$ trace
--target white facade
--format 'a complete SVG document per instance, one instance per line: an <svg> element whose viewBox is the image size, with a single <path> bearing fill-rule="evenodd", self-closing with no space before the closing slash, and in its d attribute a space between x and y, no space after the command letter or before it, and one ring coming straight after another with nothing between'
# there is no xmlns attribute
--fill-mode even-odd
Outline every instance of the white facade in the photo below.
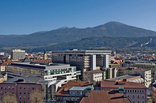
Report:
<svg viewBox="0 0 156 103"><path fill-rule="evenodd" d="M14 49L13 51L12 49L11 55L11 59L14 61L18 61L20 59L24 59L25 57L25 50L18 49Z"/></svg>
<svg viewBox="0 0 156 103"><path fill-rule="evenodd" d="M105 68L109 68L109 61L110 63L109 59L109 55L104 55L104 59L103 57L104 61L103 59L104 65Z"/></svg>
<svg viewBox="0 0 156 103"><path fill-rule="evenodd" d="M83 79L85 81L92 81L90 82L95 81L102 81L104 76L104 71L96 70L92 70L94 71L88 71L84 72Z"/></svg>
<svg viewBox="0 0 156 103"><path fill-rule="evenodd" d="M142 70L136 70L132 72L132 73L140 75L144 80L145 85L144 83L144 85L148 88L151 84L152 83L151 80L152 79L151 76L151 70L146 70L148 71L144 70L146 71Z"/></svg>
<svg viewBox="0 0 156 103"><path fill-rule="evenodd" d="M50 67L45 69L44 72L45 70L44 80L49 82L48 85L48 87L52 85L55 85L56 87L56 92L59 86L60 87L67 82L72 80L76 80L77 78L76 79L77 74L76 67L72 66L65 64L67 65L55 66L54 67L50 66Z"/></svg>

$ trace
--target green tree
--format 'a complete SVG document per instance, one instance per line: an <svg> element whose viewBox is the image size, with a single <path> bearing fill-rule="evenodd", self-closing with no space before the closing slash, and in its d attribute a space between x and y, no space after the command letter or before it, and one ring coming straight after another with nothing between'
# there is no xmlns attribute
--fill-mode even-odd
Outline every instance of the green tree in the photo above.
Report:
<svg viewBox="0 0 156 103"><path fill-rule="evenodd" d="M34 90L30 95L30 102L33 103L43 103L43 99L42 92L38 90Z"/></svg>
<svg viewBox="0 0 156 103"><path fill-rule="evenodd" d="M2 103L17 103L17 99L15 95L11 94L8 94L4 95L2 99Z"/></svg>

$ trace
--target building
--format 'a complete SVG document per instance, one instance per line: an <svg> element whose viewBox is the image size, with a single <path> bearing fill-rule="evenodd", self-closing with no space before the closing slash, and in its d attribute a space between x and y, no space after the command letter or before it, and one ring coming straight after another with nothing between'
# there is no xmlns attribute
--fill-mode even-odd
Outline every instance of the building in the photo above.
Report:
<svg viewBox="0 0 156 103"><path fill-rule="evenodd" d="M87 96L87 94L93 90L94 88L93 89L93 84L92 82L82 81L70 81L62 87L60 89L56 94L56 102L59 103L79 103L82 98L82 97Z"/></svg>
<svg viewBox="0 0 156 103"><path fill-rule="evenodd" d="M13 61L17 61L21 59L24 59L25 57L25 52L26 54L25 50L17 49L15 49L11 51L11 58Z"/></svg>
<svg viewBox="0 0 156 103"><path fill-rule="evenodd" d="M68 81L77 80L79 75L81 75L81 72L76 70L76 67L75 66L71 66L68 64L54 64L48 67L44 70L44 81L46 81L48 86L47 85L48 91L51 90L52 90L50 94L49 92L49 94L52 100L53 99L55 98L55 94L60 87L62 87L62 85L66 84Z"/></svg>
<svg viewBox="0 0 156 103"><path fill-rule="evenodd" d="M144 79L140 77L142 76L139 75L122 75L124 76L120 76L115 78L108 79L106 79L110 81L121 82L130 82L139 83L144 85Z"/></svg>
<svg viewBox="0 0 156 103"><path fill-rule="evenodd" d="M136 74L141 76L145 81L144 83L146 84L144 84L147 88L151 86L152 81L151 70L137 69L136 69L132 71L132 74Z"/></svg>
<svg viewBox="0 0 156 103"><path fill-rule="evenodd" d="M85 81L89 81L93 82L105 80L106 71L98 70L91 70L93 71L88 71L84 72L83 79Z"/></svg>
<svg viewBox="0 0 156 103"><path fill-rule="evenodd" d="M73 80L77 80L79 75L81 75L81 72L76 70L76 68L75 66L71 66L68 64L48 63L52 60L36 60L32 62L27 62L11 63L11 65L9 66L7 66L7 71L9 79L10 78L16 78L20 77L24 79L26 83L29 82L29 78L31 81L31 77L32 79L36 79L34 80L39 82L38 83L42 84L42 85L44 89L44 93L45 100L49 99L53 99L55 98L55 94L58 89L67 82ZM19 80L14 80L14 79L12 80L17 81ZM41 79L40 80L40 81L37 80Z"/></svg>
<svg viewBox="0 0 156 103"><path fill-rule="evenodd" d="M0 67L0 83L4 83L2 82L7 81L7 74L5 70L5 65L1 64Z"/></svg>
<svg viewBox="0 0 156 103"><path fill-rule="evenodd" d="M74 49L76 50L59 51L53 51L52 54L52 59L54 63L65 63L69 64L73 66L76 66L78 70L86 71L95 70L96 70L96 67L109 68L109 55L110 55L112 51L108 50L80 50Z"/></svg>
<svg viewBox="0 0 156 103"><path fill-rule="evenodd" d="M129 75L134 75L139 76L140 74L141 78L145 79L144 80L144 84L147 88L151 86L152 80L152 75L151 70L140 69L136 68L132 68L120 67L119 69L118 67L117 76L127 75L131 74Z"/></svg>
<svg viewBox="0 0 156 103"><path fill-rule="evenodd" d="M105 90L109 91L116 90L121 90L124 94L124 96L129 98L129 100L133 103L146 103L147 101L147 88L143 85L138 83L128 82L122 82L106 81L101 81L100 88L101 86L101 90Z"/></svg>
<svg viewBox="0 0 156 103"><path fill-rule="evenodd" d="M5 94L14 94L16 96L17 100L18 103L30 103L30 94L34 91L36 90L41 91L42 89L41 85L32 83L0 83L0 100L2 99Z"/></svg>
<svg viewBox="0 0 156 103"><path fill-rule="evenodd" d="M115 78L117 73L117 69L115 68L109 68L107 69L102 69L104 70L96 69L98 70L85 71L83 74L83 80L85 81L89 81L93 82L100 81L112 78Z"/></svg>
<svg viewBox="0 0 156 103"><path fill-rule="evenodd" d="M82 103L131 103L129 99L126 97L125 98L123 93L119 93L118 91L108 91L100 90L98 91L92 91L92 92L88 94L88 96L81 98L83 99L79 102Z"/></svg>
<svg viewBox="0 0 156 103"><path fill-rule="evenodd" d="M48 58L46 51L44 51L43 58L45 60L49 59Z"/></svg>

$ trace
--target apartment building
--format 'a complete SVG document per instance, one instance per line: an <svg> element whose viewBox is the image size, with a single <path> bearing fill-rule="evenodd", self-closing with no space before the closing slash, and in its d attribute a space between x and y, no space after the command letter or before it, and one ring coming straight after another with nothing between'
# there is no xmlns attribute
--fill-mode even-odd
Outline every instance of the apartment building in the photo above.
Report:
<svg viewBox="0 0 156 103"><path fill-rule="evenodd" d="M128 97L131 102L132 103L147 103L147 88L143 85L139 83L127 82L118 82L110 81L104 80L106 81L101 81L100 88L101 86L101 90L105 90L109 91L114 90L120 90L123 94L124 92L124 96L127 97Z"/></svg>
<svg viewBox="0 0 156 103"><path fill-rule="evenodd" d="M85 81L89 81L93 82L100 81L113 78L116 78L117 73L117 69L115 68L109 68L101 70L100 69L88 71L85 71L83 74L83 80Z"/></svg>
<svg viewBox="0 0 156 103"><path fill-rule="evenodd" d="M0 102L1 100L5 94L11 94L15 95L17 99L17 103L31 103L30 100L30 95L33 91L38 90L38 91L42 91L42 89L41 85L33 83L0 83Z"/></svg>
<svg viewBox="0 0 156 103"><path fill-rule="evenodd" d="M69 64L73 66L76 66L78 70L86 71L95 70L96 70L96 67L100 67L109 68L109 55L110 55L112 51L110 50L76 50L78 49L74 50L60 51L53 51L52 54L52 59L54 63L65 63Z"/></svg>
<svg viewBox="0 0 156 103"><path fill-rule="evenodd" d="M151 86L152 81L151 70L137 69L136 69L132 71L132 74L136 74L141 76L144 80L144 84L147 88Z"/></svg>
<svg viewBox="0 0 156 103"><path fill-rule="evenodd" d="M76 67L75 66L71 66L68 64L53 64L52 66L48 67L44 70L44 81L46 81L48 86L47 88L52 88L47 90L49 91L50 90L51 90L49 94L51 98L51 99L55 98L55 94L60 87L62 87L62 85L66 84L68 81L77 80L78 76L81 75L81 72L76 70ZM48 95L48 91L46 94Z"/></svg>
<svg viewBox="0 0 156 103"><path fill-rule="evenodd" d="M59 103L79 103L82 98L82 97L87 96L87 94L93 90L94 89L93 84L92 82L82 81L70 81L62 87L60 89L56 94L56 102Z"/></svg>
<svg viewBox="0 0 156 103"><path fill-rule="evenodd" d="M11 51L11 58L13 61L17 61L21 59L24 59L25 57L25 52L26 54L25 50L17 49L15 49Z"/></svg>

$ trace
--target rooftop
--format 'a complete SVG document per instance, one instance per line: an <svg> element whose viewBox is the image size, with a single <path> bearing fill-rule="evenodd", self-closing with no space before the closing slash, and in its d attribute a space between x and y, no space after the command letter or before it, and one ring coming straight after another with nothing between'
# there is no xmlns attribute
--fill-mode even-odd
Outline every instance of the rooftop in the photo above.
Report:
<svg viewBox="0 0 156 103"><path fill-rule="evenodd" d="M93 85L92 81L91 83L87 81L70 81L68 82L64 85L64 86L60 88L58 92L57 91L56 95L67 95L65 96L69 95L68 90L69 92L69 89L75 86L77 86L81 87Z"/></svg>
<svg viewBox="0 0 156 103"><path fill-rule="evenodd" d="M134 79L138 78L142 78L140 76L132 75L122 75L124 76L115 77L117 78L108 79L106 80L114 81L126 79L131 79L136 78Z"/></svg>
<svg viewBox="0 0 156 103"><path fill-rule="evenodd" d="M145 86L139 83L127 82L117 82L105 80L106 81L101 81L101 88L117 88L122 86L122 87L126 88L139 89L147 89Z"/></svg>
<svg viewBox="0 0 156 103"><path fill-rule="evenodd" d="M108 103L131 103L128 98L123 97L123 94L121 93L111 93L108 91L101 90L99 91L93 91L87 95L89 96L87 97L83 97L81 101L79 102L82 103L105 103L103 102Z"/></svg>
<svg viewBox="0 0 156 103"><path fill-rule="evenodd" d="M79 50L75 49L73 50L59 51L54 51L51 53L55 53L68 54L73 54L71 53L76 54L74 53L81 54L111 54L112 51L110 50Z"/></svg>
<svg viewBox="0 0 156 103"><path fill-rule="evenodd" d="M65 68L69 68L70 66L70 64L65 64L51 63L37 63L25 62L22 62L18 63L11 63L11 65L17 66L30 67L36 68L47 69L56 69Z"/></svg>
<svg viewBox="0 0 156 103"><path fill-rule="evenodd" d="M68 90L85 90L86 88L86 87L74 86Z"/></svg>

